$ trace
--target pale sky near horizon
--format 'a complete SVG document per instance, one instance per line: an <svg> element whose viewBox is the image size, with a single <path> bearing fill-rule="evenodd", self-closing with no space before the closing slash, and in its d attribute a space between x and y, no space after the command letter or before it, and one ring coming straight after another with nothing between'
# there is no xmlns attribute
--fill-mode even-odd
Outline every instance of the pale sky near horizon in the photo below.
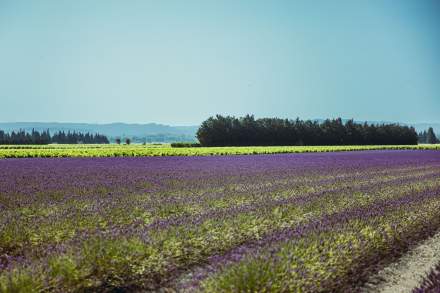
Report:
<svg viewBox="0 0 440 293"><path fill-rule="evenodd" d="M0 122L35 121L84 122L96 123L119 122L145 123L152 122L180 125L198 124L211 115L220 114L243 115L249 113L261 117L301 118L306 119L337 117L371 120L410 122L440 122L440 0L366 0L362 1L340 0L331 1L259 0L160 0L154 1L114 0L0 0Z"/></svg>

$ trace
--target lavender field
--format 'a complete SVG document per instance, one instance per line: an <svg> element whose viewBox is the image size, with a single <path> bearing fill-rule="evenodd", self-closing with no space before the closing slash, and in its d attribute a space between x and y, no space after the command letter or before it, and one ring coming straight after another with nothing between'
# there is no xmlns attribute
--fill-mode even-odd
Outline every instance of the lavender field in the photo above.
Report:
<svg viewBox="0 0 440 293"><path fill-rule="evenodd" d="M436 233L440 226L440 152L427 150L390 150L382 151L257 155L253 156L77 158L37 158L0 160L0 292L58 292L143 291L147 290L221 292L352 292L360 288L370 275L400 256L414 245Z"/></svg>

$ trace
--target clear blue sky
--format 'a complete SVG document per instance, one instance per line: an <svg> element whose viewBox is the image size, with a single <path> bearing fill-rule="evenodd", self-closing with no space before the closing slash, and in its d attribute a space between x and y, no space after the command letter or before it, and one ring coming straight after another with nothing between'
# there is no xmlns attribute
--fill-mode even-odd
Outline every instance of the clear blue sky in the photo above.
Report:
<svg viewBox="0 0 440 293"><path fill-rule="evenodd" d="M196 124L216 113L238 115L252 113L258 117L267 116L314 118L336 117L407 122L440 122L440 1L432 0L297 1L293 0L202 0L156 1L108 0L0 0L0 121L121 122L155 122L182 125Z"/></svg>

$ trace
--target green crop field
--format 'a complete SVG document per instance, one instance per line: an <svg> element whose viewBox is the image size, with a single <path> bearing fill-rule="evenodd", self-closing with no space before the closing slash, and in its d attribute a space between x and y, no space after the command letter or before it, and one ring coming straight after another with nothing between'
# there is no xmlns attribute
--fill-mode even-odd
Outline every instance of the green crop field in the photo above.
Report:
<svg viewBox="0 0 440 293"><path fill-rule="evenodd" d="M168 144L157 145L153 144L143 145L117 145L113 144L105 145L66 145L54 144L52 145L6 145L0 146L0 158L52 157L118 157L141 156L198 156L221 155L237 155L260 154L294 153L315 152L356 151L367 150L401 150L405 149L414 150L436 150L440 149L440 145L409 145L365 146L267 146L261 147L257 146L247 147L223 147L173 148Z"/></svg>
<svg viewBox="0 0 440 293"><path fill-rule="evenodd" d="M169 144L157 145L116 145L112 144L106 145L83 145L73 144L59 145L55 144L53 145L6 145L0 146L0 158L33 158L40 157L44 158L57 157L129 157L152 156L200 156L223 155L240 155L263 154L297 153L318 152L360 151L368 150L436 150L440 150L440 145L418 145L356 146L266 146L236 147L225 147L173 148Z"/></svg>

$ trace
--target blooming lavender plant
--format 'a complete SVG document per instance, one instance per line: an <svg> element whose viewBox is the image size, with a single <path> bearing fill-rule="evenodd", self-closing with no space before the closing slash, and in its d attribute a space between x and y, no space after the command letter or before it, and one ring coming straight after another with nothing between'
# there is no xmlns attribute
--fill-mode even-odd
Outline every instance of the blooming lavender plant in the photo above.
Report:
<svg viewBox="0 0 440 293"><path fill-rule="evenodd" d="M396 256L412 244L426 237L440 226L435 219L439 218L440 196L440 152L414 150L325 153L283 154L251 156L101 158L0 159L0 292L12 292L31 288L38 291L58 291L69 292L86 290L105 291L111 289L146 290L211 291L296 291L318 291L325 287L337 290L362 281L364 275L376 268L386 256Z"/></svg>

